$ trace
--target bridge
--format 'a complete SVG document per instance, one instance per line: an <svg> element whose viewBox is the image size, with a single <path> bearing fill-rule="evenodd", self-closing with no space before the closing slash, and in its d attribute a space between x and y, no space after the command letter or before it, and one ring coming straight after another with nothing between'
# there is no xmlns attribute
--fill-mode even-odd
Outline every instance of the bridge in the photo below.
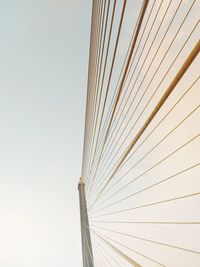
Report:
<svg viewBox="0 0 200 267"><path fill-rule="evenodd" d="M200 266L200 179L200 66L200 27L199 22L200 0L149 0L139 1L93 0L92 10L86 110L82 173L79 185L83 263L84 267L116 266L155 267L159 266L172 267Z"/></svg>

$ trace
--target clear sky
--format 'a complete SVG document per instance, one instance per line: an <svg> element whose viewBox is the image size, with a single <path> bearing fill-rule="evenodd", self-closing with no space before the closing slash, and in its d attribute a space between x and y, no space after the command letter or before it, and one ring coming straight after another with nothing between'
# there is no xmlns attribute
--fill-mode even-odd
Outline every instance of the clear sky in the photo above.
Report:
<svg viewBox="0 0 200 267"><path fill-rule="evenodd" d="M77 183L81 172L82 145L83 141L86 88L90 29L91 1L71 0L0 0L0 159L0 267L37 267L48 267L81 266L81 253Z"/></svg>

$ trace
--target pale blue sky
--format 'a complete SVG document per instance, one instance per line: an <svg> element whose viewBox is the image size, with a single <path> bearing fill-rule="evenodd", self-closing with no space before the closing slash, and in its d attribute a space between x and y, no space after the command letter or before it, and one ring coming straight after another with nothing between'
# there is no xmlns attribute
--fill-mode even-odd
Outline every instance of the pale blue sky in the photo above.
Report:
<svg viewBox="0 0 200 267"><path fill-rule="evenodd" d="M0 267L37 267L48 267L81 266L81 254L77 182L80 176L81 166L87 73L90 26L91 1L71 0L36 0L32 1L18 0L0 0L0 159Z"/></svg>

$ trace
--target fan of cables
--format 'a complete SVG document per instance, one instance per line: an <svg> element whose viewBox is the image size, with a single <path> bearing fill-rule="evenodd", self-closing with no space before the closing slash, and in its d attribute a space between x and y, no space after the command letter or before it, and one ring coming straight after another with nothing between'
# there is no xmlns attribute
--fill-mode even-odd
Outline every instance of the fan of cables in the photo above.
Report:
<svg viewBox="0 0 200 267"><path fill-rule="evenodd" d="M84 143L82 167L82 175L85 181L86 199L89 217L89 225L95 266L139 266L148 267L167 266L173 267L200 266L200 178L200 58L199 54L200 48L200 0L134 0L130 1L104 0L93 0L92 11L86 110Z"/></svg>

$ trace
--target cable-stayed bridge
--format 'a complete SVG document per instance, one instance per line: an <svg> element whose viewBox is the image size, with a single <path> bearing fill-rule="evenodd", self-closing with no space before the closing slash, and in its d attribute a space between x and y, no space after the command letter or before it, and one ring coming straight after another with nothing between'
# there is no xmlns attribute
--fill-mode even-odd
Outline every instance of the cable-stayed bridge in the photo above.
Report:
<svg viewBox="0 0 200 267"><path fill-rule="evenodd" d="M82 177L79 184L83 258L83 267L103 266L172 267L200 267L200 75L200 24L200 0L194 0L109 0L93 0L92 9L87 95L82 172Z"/></svg>

